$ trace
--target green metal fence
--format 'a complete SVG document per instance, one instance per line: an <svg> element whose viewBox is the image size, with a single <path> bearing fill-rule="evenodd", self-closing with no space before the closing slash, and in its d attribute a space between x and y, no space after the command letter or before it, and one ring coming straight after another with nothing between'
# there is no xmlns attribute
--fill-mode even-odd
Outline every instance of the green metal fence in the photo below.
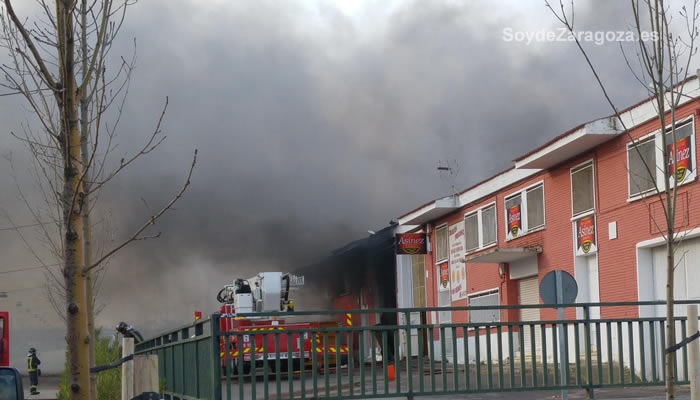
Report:
<svg viewBox="0 0 700 400"><path fill-rule="evenodd" d="M170 331L136 345L136 354L154 354L158 356L158 362L161 388L165 399L181 399L185 400L206 399L220 399L219 358L219 342L215 335L217 330L212 331L211 319L199 321L176 330Z"/></svg>
<svg viewBox="0 0 700 400"><path fill-rule="evenodd" d="M663 385L664 377L665 319L656 317L622 318L599 318L592 315L605 315L607 309L618 307L662 307L662 302L571 304L565 308L579 310L577 319L514 322L502 321L438 324L411 324L411 313L453 311L453 320L462 312L471 310L500 309L502 320L506 310L529 308L552 309L544 305L393 309L254 314L255 317L295 318L307 321L340 314L375 314L388 313L400 315L396 325L355 326L297 329L267 329L256 332L245 331L219 332L221 318L245 318L253 314L226 315L215 314L209 319L159 336L137 346L137 353L158 354L161 379L165 381L165 399L216 399L368 398L452 395L461 393L526 391ZM687 345L675 352L673 367L677 383L688 383ZM675 323L677 343L686 337L686 317L678 315ZM262 347L253 345L245 355L239 343L257 339ZM304 342L313 341L311 351L301 360ZM700 303L680 300L677 304Z"/></svg>

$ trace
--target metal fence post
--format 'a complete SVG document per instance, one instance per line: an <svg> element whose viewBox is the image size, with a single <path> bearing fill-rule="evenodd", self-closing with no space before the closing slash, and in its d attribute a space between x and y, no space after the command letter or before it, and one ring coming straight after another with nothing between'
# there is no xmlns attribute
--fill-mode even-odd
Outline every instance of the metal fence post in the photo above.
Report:
<svg viewBox="0 0 700 400"><path fill-rule="evenodd" d="M688 344L688 366L691 394L691 400L696 400L700 399L700 362L698 358L700 357L700 344L697 339ZM698 309L696 304L689 304L687 307L687 327L688 337L698 332Z"/></svg>
<svg viewBox="0 0 700 400"><path fill-rule="evenodd" d="M583 310L585 323L584 322L585 333L584 333L587 374L588 387L589 387L588 393L589 399L595 399L593 379L592 358L591 332L590 313L590 306L584 306ZM643 353L643 346L642 351Z"/></svg>
<svg viewBox="0 0 700 400"><path fill-rule="evenodd" d="M568 392L565 387L568 383L567 379L568 375L568 361L565 352L569 350L565 347L566 339L564 335L568 335L568 329L565 330L566 327L564 322L560 322L558 329L560 337L559 343L560 351L559 358L560 356L560 366L561 370L560 377L560 382L562 386L561 395L562 400L566 400L568 397ZM556 296L557 304L563 304L563 293L561 271L557 270L556 273ZM564 308L560 306L557 308L559 321L564 321Z"/></svg>
<svg viewBox="0 0 700 400"><path fill-rule="evenodd" d="M220 344L220 337L219 324L220 316L217 314L213 314L210 319L211 341L211 355L212 359L211 374L211 388L212 400L222 400L221 379L221 375ZM225 345L224 351L228 351Z"/></svg>

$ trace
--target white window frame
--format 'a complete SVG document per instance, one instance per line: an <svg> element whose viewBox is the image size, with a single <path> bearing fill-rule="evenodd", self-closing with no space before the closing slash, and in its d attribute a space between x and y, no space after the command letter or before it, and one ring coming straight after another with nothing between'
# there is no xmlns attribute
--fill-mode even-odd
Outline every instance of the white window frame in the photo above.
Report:
<svg viewBox="0 0 700 400"><path fill-rule="evenodd" d="M518 239L528 234L540 231L546 229L546 201L544 180L540 180L521 189L513 192L505 196L503 201L504 207L505 237L505 241L509 241ZM526 194L529 190L537 187L538 186L542 186L543 196L542 194L543 208L543 225L530 229L528 225L527 210L527 198ZM508 226L508 211L505 205L506 201L517 196L521 196L521 210L522 232L521 234L514 238L509 238L508 235L509 231Z"/></svg>
<svg viewBox="0 0 700 400"><path fill-rule="evenodd" d="M588 215L595 213L596 207L596 193L595 164L593 159L589 159L575 166L570 169L570 180L571 200L572 220L579 219ZM593 198L593 208L582 212L576 213L574 211L574 195L573 178L573 174L589 166L589 164L592 169L592 174L593 182L592 180ZM629 191L629 184L628 189Z"/></svg>
<svg viewBox="0 0 700 400"><path fill-rule="evenodd" d="M664 179L668 179L664 175L664 152L667 150L662 148L662 134L666 134L672 125L668 124L663 130L660 129L645 135L628 143L626 147L627 169L628 202L635 201L655 194L664 192ZM640 193L632 195L630 191L629 153L635 145L645 142L650 139L654 141L656 161L654 166L656 177L656 187ZM696 133L694 115L690 115L675 122L676 127L690 123L693 131L690 137L691 149L691 155L694 171L685 178L683 182L679 183L678 187L688 184L697 180L697 172ZM668 177L670 181L674 177Z"/></svg>
<svg viewBox="0 0 700 400"><path fill-rule="evenodd" d="M445 262L449 261L449 238L448 225L449 224L445 223L440 225L435 228L435 253L436 265ZM444 229L446 233L446 239L447 237L446 244L447 246L446 257L438 259L438 253L439 255L438 246L438 230ZM438 279L439 281L439 276Z"/></svg>
<svg viewBox="0 0 700 400"><path fill-rule="evenodd" d="M477 227L479 235L478 242L478 247L470 250L466 250L466 254L475 252L498 245L498 232L497 209L497 205L495 200L478 208L465 213L463 217L464 221L465 229L465 235L466 233L466 218L474 215L475 213L477 216ZM484 228L482 214L485 209L492 207L496 210L494 211L496 219L495 223L496 233L496 238L495 242L486 244L484 242ZM466 236L465 238L465 248L466 246Z"/></svg>
<svg viewBox="0 0 700 400"><path fill-rule="evenodd" d="M469 293L467 296L468 301L467 304L471 306L471 299L495 294L497 295L498 305L501 305L500 300L501 300L500 296L500 292L499 288L493 288L489 289L483 290L477 292ZM498 321L488 321L491 322L501 322L502 316L502 310L498 310ZM471 316L471 311L469 314L469 323L472 323ZM469 330L474 330L474 328L469 328ZM475 322L478 323L486 323L484 322Z"/></svg>
<svg viewBox="0 0 700 400"><path fill-rule="evenodd" d="M465 238L465 253L467 254L472 252L477 251L482 248L483 236L481 221L481 216L480 210L475 210L464 214ZM475 214L477 218L477 230L478 236L477 247L473 249L467 248L467 240L466 236L467 230L467 224L466 222L467 218L474 216Z"/></svg>
<svg viewBox="0 0 700 400"><path fill-rule="evenodd" d="M656 131L645 135L631 142L627 143L626 150L626 166L628 197L628 201L644 198L655 193L656 189L652 188L636 194L632 194L630 190L631 185L630 168L630 160L629 155L635 146L646 142L650 140L654 142L656 163L653 167L656 173L656 186L658 189L660 177L662 179L663 172L658 170L659 160L661 156L661 163L663 163L663 154L660 148L658 133L660 131Z"/></svg>

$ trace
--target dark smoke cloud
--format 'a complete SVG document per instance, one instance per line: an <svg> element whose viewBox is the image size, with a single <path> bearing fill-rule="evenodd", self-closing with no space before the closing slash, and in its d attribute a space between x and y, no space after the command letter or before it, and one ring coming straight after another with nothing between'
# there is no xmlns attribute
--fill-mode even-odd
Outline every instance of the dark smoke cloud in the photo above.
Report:
<svg viewBox="0 0 700 400"><path fill-rule="evenodd" d="M116 156L135 150L152 128L167 95L170 103L163 129L169 137L163 146L120 176L104 191L100 208L115 226L114 241L127 236L150 215L141 198L153 209L160 208L181 185L195 147L200 157L190 189L176 208L159 221L153 232L163 231L159 239L136 243L111 260L102 294L105 309L98 322L109 327L124 318L150 332L190 320L194 309L214 312L216 291L237 277L249 277L262 270L288 271L325 257L331 249L387 225L389 221L431 199L462 188L510 166L510 160L579 123L611 113L580 54L572 43L521 44L503 42L503 28L555 29L560 26L538 0L525 8L517 1L498 8L495 3L409 1L383 7L368 4L352 19L330 2L311 3L259 1L217 2L150 0L131 8L116 55L130 55L135 36L138 57ZM587 45L618 105L627 106L646 94L628 73L616 44L599 46ZM626 29L627 4L597 2L580 5L575 16L580 29ZM456 159L461 171L453 181L440 178L435 168L439 160ZM1 177L3 206L20 210L6 177ZM15 111L0 110L9 127L18 127L16 99L2 101ZM6 242L17 263L33 263L21 250L21 243L11 238Z"/></svg>
<svg viewBox="0 0 700 400"><path fill-rule="evenodd" d="M165 233L157 242L139 244L119 257L145 287L162 288L162 274L211 276L202 287L193 287L187 279L173 277L177 298L165 297L174 303L206 293L211 300L219 282L265 270L290 270L324 256L330 249L387 224L390 219L450 190L451 183L458 189L508 166L511 159L582 121L609 113L596 86L579 83L592 77L574 46L556 43L535 48L500 40L506 22L485 18L491 11L478 4L407 3L386 16L385 31L362 42L362 26L331 7L320 8L323 37L317 37L307 8L289 6L278 8L264 2L213 13L194 6L164 12L162 24L173 28L154 31L142 24L149 11L142 5L128 25L140 42L139 65L132 91L131 110L141 127L151 124L163 95L172 98L165 130L171 135L166 147L119 180L117 203L106 206L120 211L130 204L131 213L115 212L125 233L147 215L139 197L162 203L178 186L192 148L200 148L200 159L193 185L181 204L157 228ZM457 159L462 169L455 182L440 180L434 168L440 159ZM604 67L603 76L616 89L632 82L623 64ZM611 46L592 49L597 57L617 56L619 50ZM626 104L639 97L641 91L618 91ZM179 24L170 21L183 14L191 15L196 24ZM586 29L615 26L597 17ZM207 29L196 30L199 20L207 20ZM116 307L108 307L106 314L116 313ZM144 300L133 297L134 307ZM178 313L189 317L190 309ZM146 68L158 64L168 68Z"/></svg>

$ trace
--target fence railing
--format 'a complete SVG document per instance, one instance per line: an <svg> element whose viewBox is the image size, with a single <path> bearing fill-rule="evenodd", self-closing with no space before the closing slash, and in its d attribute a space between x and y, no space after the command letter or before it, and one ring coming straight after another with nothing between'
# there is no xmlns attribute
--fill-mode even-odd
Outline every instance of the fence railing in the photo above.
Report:
<svg viewBox="0 0 700 400"><path fill-rule="evenodd" d="M373 398L487 392L546 390L663 385L665 373L666 323L662 317L599 318L612 308L638 306L642 315L654 314L653 307L664 306L663 302L576 303L564 307L577 309L582 318L530 321L490 321L462 323L413 323L415 313L428 313L432 311L451 311L455 320L462 311L493 309L508 310L528 308L552 309L543 305L392 309L224 315L214 314L211 318L159 336L137 346L137 353L158 354L161 379L165 382L165 399ZM392 325L354 326L321 326L302 327L297 323L287 326L283 320L293 317L310 321L321 317L385 313L397 316ZM673 371L676 383L688 383L688 347L684 345L674 353ZM226 319L245 319L251 317L268 323L259 329L254 326L222 332L219 328ZM686 317L677 313L675 320L675 343L686 338ZM677 304L697 304L699 301L678 301ZM278 317L274 325L266 317ZM652 307L652 312L643 311L645 307Z"/></svg>
<svg viewBox="0 0 700 400"><path fill-rule="evenodd" d="M211 319L199 321L176 330L170 331L136 345L136 354L154 354L158 356L158 362L161 388L166 399L216 399L217 387L220 394L219 361L218 350L219 346L218 339L212 336Z"/></svg>

